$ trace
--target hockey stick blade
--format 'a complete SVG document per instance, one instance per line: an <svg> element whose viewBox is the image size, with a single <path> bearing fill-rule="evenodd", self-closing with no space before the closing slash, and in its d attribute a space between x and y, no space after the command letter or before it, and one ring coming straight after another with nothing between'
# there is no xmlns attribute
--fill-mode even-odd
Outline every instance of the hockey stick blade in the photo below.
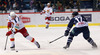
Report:
<svg viewBox="0 0 100 55"><path fill-rule="evenodd" d="M63 36L65 35L61 36L55 39L54 40L49 42L49 44L54 42L58 40L63 37L65 37Z"/></svg>

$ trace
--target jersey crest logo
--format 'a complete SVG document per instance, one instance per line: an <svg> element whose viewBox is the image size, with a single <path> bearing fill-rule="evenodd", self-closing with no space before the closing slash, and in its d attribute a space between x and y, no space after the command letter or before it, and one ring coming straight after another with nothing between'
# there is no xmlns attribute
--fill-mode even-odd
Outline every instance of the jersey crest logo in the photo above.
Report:
<svg viewBox="0 0 100 55"><path fill-rule="evenodd" d="M47 12L48 14L50 10L47 10Z"/></svg>

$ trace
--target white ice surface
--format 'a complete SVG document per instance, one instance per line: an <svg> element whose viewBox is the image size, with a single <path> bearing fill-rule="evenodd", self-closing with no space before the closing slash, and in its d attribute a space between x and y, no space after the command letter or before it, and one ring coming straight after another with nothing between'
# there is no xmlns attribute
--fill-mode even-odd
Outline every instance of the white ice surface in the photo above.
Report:
<svg viewBox="0 0 100 55"><path fill-rule="evenodd" d="M40 43L41 47L39 50L34 44L35 43L32 43L26 39L19 33L18 32L15 36L16 50L20 51L19 52L13 51L11 51L9 47L10 47L10 41L8 40L7 48L5 52L4 49L4 47L6 39L5 33L6 35L7 30L6 28L0 29L0 55L100 55L100 26L90 26L89 29L90 27L91 38L97 43L98 47L98 49L92 49L92 46L85 40L83 38L82 34L81 34L74 38L74 39L69 49L63 49L63 46L65 46L68 37L64 37L56 41L51 44L49 44L49 41L51 41L63 35L66 28L67 27L51 27L48 29L36 27L34 28L27 28L28 31L30 35L31 36L33 37Z"/></svg>

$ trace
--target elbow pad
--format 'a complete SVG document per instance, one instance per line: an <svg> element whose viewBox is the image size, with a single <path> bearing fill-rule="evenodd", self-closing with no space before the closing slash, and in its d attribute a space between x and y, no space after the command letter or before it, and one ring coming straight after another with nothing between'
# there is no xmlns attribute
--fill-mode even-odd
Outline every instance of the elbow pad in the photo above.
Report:
<svg viewBox="0 0 100 55"><path fill-rule="evenodd" d="M7 28L9 28L7 29L11 28L11 22L8 22Z"/></svg>

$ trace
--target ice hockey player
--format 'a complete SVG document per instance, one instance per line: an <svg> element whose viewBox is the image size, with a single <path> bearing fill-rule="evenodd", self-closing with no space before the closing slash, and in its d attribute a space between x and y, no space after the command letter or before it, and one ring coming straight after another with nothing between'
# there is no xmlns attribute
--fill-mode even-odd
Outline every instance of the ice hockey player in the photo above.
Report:
<svg viewBox="0 0 100 55"><path fill-rule="evenodd" d="M40 14L43 15L41 14L45 13L45 19L46 25L46 29L50 28L49 27L50 22L49 21L51 20L51 16L53 12L51 6L50 8L50 3L47 3L47 5Z"/></svg>
<svg viewBox="0 0 100 55"><path fill-rule="evenodd" d="M71 19L67 27L67 31L66 29L64 35L67 36L68 36L68 33L69 35L66 46L63 47L64 49L69 48L71 43L73 40L74 36L76 36L81 33L83 33L83 35L84 39L88 41L92 46L93 48L97 48L97 46L95 42L94 42L90 36L90 32L88 27L88 23L85 17L81 15L78 14L78 12L73 12L72 15L73 18ZM69 32L73 26L75 23L75 26L70 33Z"/></svg>
<svg viewBox="0 0 100 55"><path fill-rule="evenodd" d="M27 39L33 43L39 48L40 48L40 46L38 42L32 37L30 36L25 27L21 20L15 12L10 12L10 14L7 19L8 25L7 24L8 29L8 33L7 31L6 36L10 36L11 46L11 48L10 46L11 50L14 50L15 48L15 42L14 39L15 41L14 35L19 32L20 33Z"/></svg>

